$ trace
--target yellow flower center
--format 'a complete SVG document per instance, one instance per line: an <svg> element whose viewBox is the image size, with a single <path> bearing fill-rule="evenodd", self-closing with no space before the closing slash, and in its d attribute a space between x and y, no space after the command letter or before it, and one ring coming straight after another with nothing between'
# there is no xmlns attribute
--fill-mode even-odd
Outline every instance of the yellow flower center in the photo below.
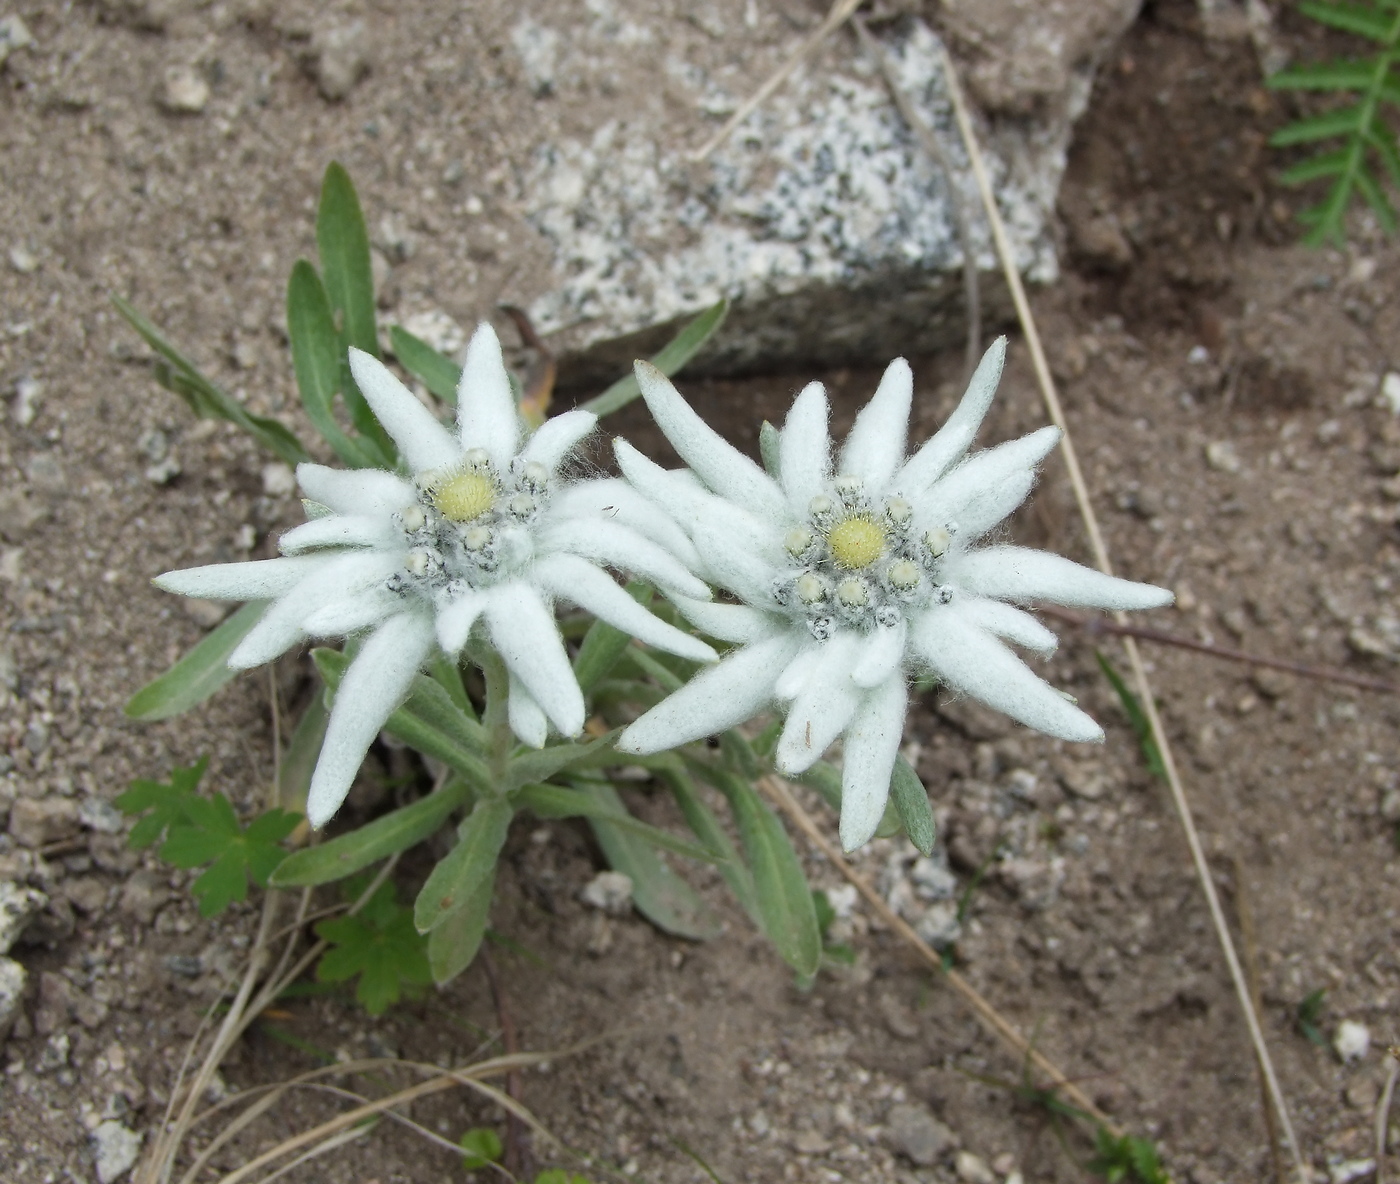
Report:
<svg viewBox="0 0 1400 1184"><path fill-rule="evenodd" d="M433 502L438 511L450 521L461 523L473 521L490 511L494 505L497 491L494 483L489 475L478 470L468 470L450 478L433 491Z"/></svg>
<svg viewBox="0 0 1400 1184"><path fill-rule="evenodd" d="M885 531L877 522L866 516L855 516L845 519L834 526L828 534L828 547L833 558L838 565L849 570L858 570L869 566L883 555L886 541Z"/></svg>

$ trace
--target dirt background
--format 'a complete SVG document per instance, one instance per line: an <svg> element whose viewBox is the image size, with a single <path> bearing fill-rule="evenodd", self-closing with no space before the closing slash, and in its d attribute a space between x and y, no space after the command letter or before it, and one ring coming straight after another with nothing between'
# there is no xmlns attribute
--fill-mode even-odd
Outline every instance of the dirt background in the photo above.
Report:
<svg viewBox="0 0 1400 1184"><path fill-rule="evenodd" d="M334 13L385 20L368 73L341 102L327 102L313 81L318 13L227 2L162 16L159 3L20 8L38 44L13 54L0 77L0 380L16 394L0 435L0 601L6 771L0 802L103 799L208 753L211 785L251 805L272 775L268 679L248 676L185 720L149 727L123 721L123 699L201 637L211 617L147 586L160 569L270 553L300 510L252 447L229 429L196 423L149 379L143 351L106 305L112 290L131 297L252 408L300 425L279 324L282 286L293 258L311 252L314 197L327 159L345 161L360 188L380 253L386 322L434 306L469 326L543 264L512 207L511 111L533 99L496 28L422 2ZM1266 137L1290 109L1265 89L1249 42L1205 39L1191 4L1150 3L1105 70L1078 131L1062 200L1066 279L1034 298L1110 548L1123 573L1175 587L1179 603L1148 623L1197 639L1388 678L1396 662L1400 424L1377 396L1400 330L1395 250L1359 215L1346 252L1294 246L1297 195L1276 189ZM708 1178L687 1147L726 1181L952 1180L952 1142L931 1167L912 1164L892 1127L900 1103L928 1109L999 1179L1083 1180L1086 1151L1013 1089L1023 1072L945 989L857 911L843 925L859 956L805 993L703 871L691 877L724 909L729 933L703 946L667 939L638 918L608 919L577 900L601 861L583 829L557 822L511 835L492 924L530 954L495 950L526 1047L546 1050L626 1026L615 1039L526 1076L525 1101L596 1170L679 1184ZM922 702L909 725L960 882L1001 844L956 952L967 977L1124 1124L1156 1139L1176 1179L1204 1184L1269 1175L1258 1088L1244 1030L1167 795L1148 775L1087 638L1070 627L1046 675L1081 698L1110 732L1104 750L1072 751L962 703ZM1268 1033L1301 1140L1314 1167L1367 1154L1384 1044L1396 1040L1397 700L1156 647L1148 653L1227 908L1253 910ZM194 1027L249 941L251 909L199 921L179 876L125 851L122 836L71 824L0 839L0 878L30 880L56 901L20 950L36 993L2 1050L0 1177L17 1182L95 1179L87 1134L104 1115L149 1131ZM396 1054L455 1063L496 1046L497 1016L479 967L448 989L371 1022L344 996L296 1001L251 1032L224 1073L233 1089L312 1068L318 1055ZM328 1169L360 1184L452 1178L461 1168L402 1129L381 1127ZM682 384L699 408L747 447L797 387L790 378ZM1012 536L1087 557L1061 464L1054 459ZM1371 1053L1347 1066L1296 1031L1297 1003L1321 987L1326 1035L1344 1018L1369 1025ZM1023 346L1018 344L984 444L1042 422ZM961 358L917 359L919 437L953 406ZM459 1095L416 1104L412 1117L451 1139L494 1113ZM319 1099L299 1098L227 1154L225 1166L326 1114ZM165 70L190 65L212 90L198 115L164 110ZM874 386L875 371L826 374L843 428ZM1305 56L1328 48L1311 29L1285 19L1282 43ZM909 861L878 843L860 861L876 877ZM279 667L284 699L308 693L304 666ZM635 409L616 426L643 444L657 443ZM171 456L182 472L160 485L145 472ZM633 804L659 821L668 814L638 788ZM813 859L814 883L838 881Z"/></svg>

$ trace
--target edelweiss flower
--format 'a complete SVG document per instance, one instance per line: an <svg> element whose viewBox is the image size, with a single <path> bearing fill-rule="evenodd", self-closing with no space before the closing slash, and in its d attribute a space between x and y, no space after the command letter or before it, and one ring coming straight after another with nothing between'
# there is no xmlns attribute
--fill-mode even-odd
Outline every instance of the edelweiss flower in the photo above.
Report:
<svg viewBox="0 0 1400 1184"><path fill-rule="evenodd" d="M739 647L637 720L620 738L619 748L641 754L659 751L738 725L775 702L787 705L787 720L776 750L777 766L788 775L804 772L838 737L845 735L841 840L848 851L870 839L882 815L907 709L907 678L925 672L1045 733L1078 742L1102 740L1100 726L1022 663L1002 639L1046 655L1057 646L1055 635L1011 602L1038 601L1113 609L1142 609L1170 603L1170 592L1104 575L1048 553L1008 545L975 545L1029 495L1037 466L1060 438L1052 426L963 460L995 392L1004 360L1005 338L988 350L951 419L911 457L905 458L913 375L903 359L891 363L874 397L858 416L833 470L825 389L815 382L799 394L779 435L777 480L729 445L697 416L660 372L640 361L636 372L651 413L691 471L664 471L619 439L617 458L626 478L652 502L669 510L695 545L699 572L743 602L736 605L676 599L677 606L702 631Z"/></svg>
<svg viewBox="0 0 1400 1184"><path fill-rule="evenodd" d="M508 720L517 738L539 748L551 722L562 735L578 735L584 723L584 702L551 613L553 598L567 599L646 643L698 660L715 658L709 646L651 616L597 565L608 564L633 571L672 593L707 598L710 591L665 549L609 517L614 482L565 483L556 473L561 461L597 422L589 412L574 409L549 420L522 444L520 422L495 332L483 323L471 339L458 390L458 433L452 434L378 360L352 348L349 361L358 386L399 450L410 477L373 469L344 471L303 463L296 472L313 518L281 537L282 558L169 572L155 581L159 587L188 596L275 601L230 657L228 665L242 670L267 662L308 637L338 637L372 629L340 684L308 798L308 817L318 827L337 811L373 738L408 692L414 676L435 645L457 657L478 619L510 672Z"/></svg>

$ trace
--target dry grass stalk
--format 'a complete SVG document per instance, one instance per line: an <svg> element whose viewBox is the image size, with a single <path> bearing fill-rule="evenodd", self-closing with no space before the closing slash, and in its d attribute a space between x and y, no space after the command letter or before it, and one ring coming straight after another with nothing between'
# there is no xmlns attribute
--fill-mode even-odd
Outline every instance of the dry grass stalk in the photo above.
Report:
<svg viewBox="0 0 1400 1184"><path fill-rule="evenodd" d="M1400 1046L1390 1046L1387 1051L1391 1059L1386 1082L1377 1104L1375 1127L1375 1184L1385 1184L1389 1126L1389 1121L1397 1080L1400 1075Z"/></svg>
<svg viewBox="0 0 1400 1184"><path fill-rule="evenodd" d="M1311 1177L1300 1153L1285 1100L1266 1043L1263 1032L1215 887L1190 807L1137 645L1132 637L1123 638L1141 704L1159 749L1171 794L1241 1009L1300 1184L1308 1184ZM995 197L955 67L945 48L940 51L949 95L993 235L993 239L1027 344L1049 418L1063 433L1061 450L1097 566L1111 575L1112 567L1058 396ZM1125 623L1122 613L1115 615L1120 624Z"/></svg>
<svg viewBox="0 0 1400 1184"><path fill-rule="evenodd" d="M864 0L834 0L828 14L818 26L804 38L792 55L735 111L716 134L700 148L691 154L690 160L697 162L705 160L724 143L738 126L763 103L820 44L854 14Z"/></svg>
<svg viewBox="0 0 1400 1184"><path fill-rule="evenodd" d="M1075 1104L1117 1137L1124 1133L1094 1102L1005 1018L956 970L946 967L940 954L925 942L905 920L896 913L873 886L858 873L827 838L780 778L769 776L760 779L759 784L823 855L864 898L874 912L933 969L942 975L989 1029L1023 1059L1033 1064L1050 1078L1051 1087L1061 1089Z"/></svg>

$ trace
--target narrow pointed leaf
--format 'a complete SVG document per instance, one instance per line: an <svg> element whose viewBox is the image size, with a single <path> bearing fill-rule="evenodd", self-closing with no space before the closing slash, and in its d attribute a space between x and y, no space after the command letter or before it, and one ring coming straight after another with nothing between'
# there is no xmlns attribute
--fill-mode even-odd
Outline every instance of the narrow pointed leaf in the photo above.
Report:
<svg viewBox="0 0 1400 1184"><path fill-rule="evenodd" d="M1374 64L1368 61L1335 61L1296 66L1283 70L1265 79L1265 85L1274 89L1300 89L1333 91L1342 90L1364 91L1370 86L1375 71Z"/></svg>
<svg viewBox="0 0 1400 1184"><path fill-rule="evenodd" d="M633 883L633 901L639 912L664 932L694 940L705 940L717 935L721 928L719 918L691 887L664 862L650 843L602 819L590 817L589 824L612 868L629 876ZM588 793L602 806L615 813L626 813L625 806L615 790L607 783L579 782L576 787Z"/></svg>
<svg viewBox="0 0 1400 1184"><path fill-rule="evenodd" d="M764 420L760 428L759 440L761 460L766 473L775 480L781 480L780 446L780 432L770 421Z"/></svg>
<svg viewBox="0 0 1400 1184"><path fill-rule="evenodd" d="M414 920L419 932L427 933L446 921L451 914L466 906L477 889L493 875L496 863L506 838L513 812L510 805L500 797L479 799L472 813L459 825L459 842L434 868L415 902Z"/></svg>
<svg viewBox="0 0 1400 1184"><path fill-rule="evenodd" d="M541 818L585 817L604 821L655 846L701 862L717 863L716 856L706 849L678 837L665 830L643 822L624 810L616 811L602 804L592 795L580 789L548 784L531 784L522 787L510 796L513 804L529 809Z"/></svg>
<svg viewBox="0 0 1400 1184"><path fill-rule="evenodd" d="M1280 175L1280 181L1286 185L1299 185L1317 179L1339 175L1347 171L1350 157L1350 152L1343 150L1322 154L1294 164Z"/></svg>
<svg viewBox="0 0 1400 1184"><path fill-rule="evenodd" d="M897 759L891 776L890 797L894 804L905 834L917 849L925 856L932 854L935 837L935 822L925 787L915 771L901 754Z"/></svg>
<svg viewBox="0 0 1400 1184"><path fill-rule="evenodd" d="M467 694L460 667L456 661L437 650L429 660L428 667L433 679L446 690L453 704L471 720L477 721L477 714Z"/></svg>
<svg viewBox="0 0 1400 1184"><path fill-rule="evenodd" d="M1318 3L1305 0L1299 4L1299 10L1320 23L1383 43L1394 40L1393 19L1389 18L1378 8L1348 3Z"/></svg>
<svg viewBox="0 0 1400 1184"><path fill-rule="evenodd" d="M239 673L228 668L227 658L262 617L268 602L248 602L203 639L171 668L135 693L123 709L129 718L147 721L161 720L181 714L207 699Z"/></svg>
<svg viewBox="0 0 1400 1184"><path fill-rule="evenodd" d="M304 815L311 779L320 754L329 718L323 696L317 695L308 703L284 753L278 773L277 804L283 809Z"/></svg>
<svg viewBox="0 0 1400 1184"><path fill-rule="evenodd" d="M450 405L456 406L456 389L461 375L461 367L427 343L399 326L392 326L389 331L391 345L394 355L402 366L421 381L433 395Z"/></svg>
<svg viewBox="0 0 1400 1184"><path fill-rule="evenodd" d="M303 887L320 885L340 880L382 859L407 849L435 834L451 813L470 799L470 793L464 781L454 778L437 791L409 805L393 811L347 834L292 854L279 867L270 880L275 887Z"/></svg>
<svg viewBox="0 0 1400 1184"><path fill-rule="evenodd" d="M449 915L428 936L428 959L434 983L441 985L449 982L469 966L476 956L486 929L494 889L495 867L472 894L464 905Z"/></svg>
<svg viewBox="0 0 1400 1184"><path fill-rule="evenodd" d="M1290 123L1272 134L1269 141L1272 146L1281 147L1324 139L1357 131L1362 125L1364 114L1360 105L1353 105Z"/></svg>
<svg viewBox="0 0 1400 1184"><path fill-rule="evenodd" d="M728 301L723 299L689 322L668 345L650 359L651 364L669 377L678 372L706 343L719 330L728 312ZM641 396L634 374L629 373L601 394L580 405L583 409L602 417L618 410Z"/></svg>
<svg viewBox="0 0 1400 1184"><path fill-rule="evenodd" d="M568 768L578 769L595 768L602 764L618 763L611 747L620 729L616 729L604 736L584 744L568 743L552 745L540 750L525 750L509 762L505 776L503 790L509 793L528 783L543 781Z"/></svg>

